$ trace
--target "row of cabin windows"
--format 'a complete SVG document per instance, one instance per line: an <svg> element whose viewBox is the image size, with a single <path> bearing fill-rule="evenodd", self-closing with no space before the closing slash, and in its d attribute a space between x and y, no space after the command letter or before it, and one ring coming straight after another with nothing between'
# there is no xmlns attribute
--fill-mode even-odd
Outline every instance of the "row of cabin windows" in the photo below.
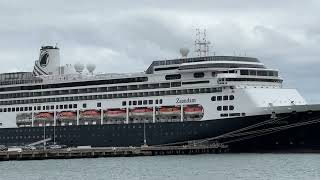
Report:
<svg viewBox="0 0 320 180"><path fill-rule="evenodd" d="M118 86L106 87L88 88L76 89L60 90L56 90L37 92L28 92L16 93L4 94L0 94L0 99L15 98L27 97L44 96L60 95L69 94L78 94L93 93L104 92L125 91L132 90L153 89L166 88L175 87L179 87L181 86L181 82L173 82L169 83L164 83L144 84L136 85Z"/></svg>
<svg viewBox="0 0 320 180"><path fill-rule="evenodd" d="M130 106L133 105L151 105L153 104L153 100L140 100L136 101L128 101L128 105ZM163 100L161 99L156 99L155 102L155 104L162 104L163 102ZM127 105L127 101L122 101L122 106L126 106Z"/></svg>
<svg viewBox="0 0 320 180"><path fill-rule="evenodd" d="M222 111L234 110L234 106L230 105L231 106L217 106L217 111L221 111L224 110Z"/></svg>
<svg viewBox="0 0 320 180"><path fill-rule="evenodd" d="M267 71L251 70L240 70L240 75L244 75L257 76L269 76L278 77L278 72L276 71Z"/></svg>
<svg viewBox="0 0 320 180"><path fill-rule="evenodd" d="M45 106L35 106L31 107L33 106L25 107L14 107L4 108L0 108L0 112L19 112L28 111L32 111L32 108L34 111L47 110L54 110L54 105L47 105ZM66 104L62 105L56 105L56 109L68 109L77 108L77 104Z"/></svg>
<svg viewBox="0 0 320 180"><path fill-rule="evenodd" d="M15 98L27 97L48 96L58 95L71 94L81 94L90 93L107 92L122 91L131 90L152 89L162 88L179 87L182 85L198 84L203 83L209 83L209 81L194 81L190 82L174 82L168 83L152 84L152 87L147 84L138 85L122 86L108 87L90 88L80 89L60 90L51 91L33 92L14 93L6 94L0 94L0 99Z"/></svg>
<svg viewBox="0 0 320 180"><path fill-rule="evenodd" d="M213 101L223 101L221 100L225 101L230 100L234 100L234 95L229 95L231 96L226 95L224 96L212 96L211 99Z"/></svg>
<svg viewBox="0 0 320 180"><path fill-rule="evenodd" d="M85 86L102 85L111 84L116 84L129 83L144 82L148 81L148 78L146 77L133 77L135 78L130 78L114 79L102 80L86 81L72 82L64 83L48 84L40 85L24 86L20 86L8 87L0 88L0 92L9 91L31 90L40 90L45 89L62 88L70 87Z"/></svg>
<svg viewBox="0 0 320 180"><path fill-rule="evenodd" d="M190 94L211 93L222 92L222 88L201 88L199 89L192 89L174 90L162 91L142 92L129 93L113 94L98 95L82 96L74 96L64 97L50 98L36 99L16 100L4 101L0 101L0 105L24 104L54 102L71 101L92 100L101 99L109 99L122 98L141 97L158 96L173 95Z"/></svg>
<svg viewBox="0 0 320 180"><path fill-rule="evenodd" d="M226 113L220 114L220 117L229 117L227 116L231 117L242 116L246 116L246 113L232 113L226 114L228 113Z"/></svg>
<svg viewBox="0 0 320 180"><path fill-rule="evenodd" d="M221 83L221 82L226 81L246 81L251 82L249 81L264 82L271 82L282 83L283 80L279 79L270 79L254 78L219 78L218 81L218 83L222 84Z"/></svg>

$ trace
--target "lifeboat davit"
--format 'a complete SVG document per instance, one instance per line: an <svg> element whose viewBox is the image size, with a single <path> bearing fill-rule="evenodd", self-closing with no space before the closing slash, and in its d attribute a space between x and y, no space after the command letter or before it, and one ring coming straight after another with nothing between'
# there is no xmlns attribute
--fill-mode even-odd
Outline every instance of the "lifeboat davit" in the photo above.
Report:
<svg viewBox="0 0 320 180"><path fill-rule="evenodd" d="M131 112L133 116L152 116L153 114L153 109L151 108L134 108L136 109L132 109Z"/></svg>
<svg viewBox="0 0 320 180"><path fill-rule="evenodd" d="M172 107L161 107L159 110L160 114L165 115L180 115L181 113L180 107L176 107L174 106Z"/></svg>
<svg viewBox="0 0 320 180"><path fill-rule="evenodd" d="M201 106L188 106L184 108L184 113L187 115L195 115L202 114L203 112L203 107Z"/></svg>
<svg viewBox="0 0 320 180"><path fill-rule="evenodd" d="M35 119L43 119L41 120L52 119L53 117L53 115L52 114L47 112L42 112L44 113L39 113L35 115Z"/></svg>
<svg viewBox="0 0 320 180"><path fill-rule="evenodd" d="M126 117L126 110L120 109L110 109L106 111L106 115L109 117L116 117L121 118L119 117L123 118L121 117Z"/></svg>
<svg viewBox="0 0 320 180"><path fill-rule="evenodd" d="M76 119L76 113L74 112L67 111L69 112L60 112L59 114L59 118L62 119Z"/></svg>

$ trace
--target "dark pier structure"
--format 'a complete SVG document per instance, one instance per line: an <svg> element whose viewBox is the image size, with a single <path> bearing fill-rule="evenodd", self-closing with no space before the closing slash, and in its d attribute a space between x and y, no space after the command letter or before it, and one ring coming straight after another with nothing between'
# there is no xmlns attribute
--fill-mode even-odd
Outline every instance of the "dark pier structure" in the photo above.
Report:
<svg viewBox="0 0 320 180"><path fill-rule="evenodd" d="M56 159L62 159L85 158L112 157L120 157L143 156L168 155L187 155L202 154L219 153L223 153L228 152L228 146L220 144L214 144L212 145L200 145L194 146L190 145L178 146L153 146L131 147L111 147L89 148L76 148L56 149L38 150L4 151L0 152L0 161L19 160L33 160Z"/></svg>

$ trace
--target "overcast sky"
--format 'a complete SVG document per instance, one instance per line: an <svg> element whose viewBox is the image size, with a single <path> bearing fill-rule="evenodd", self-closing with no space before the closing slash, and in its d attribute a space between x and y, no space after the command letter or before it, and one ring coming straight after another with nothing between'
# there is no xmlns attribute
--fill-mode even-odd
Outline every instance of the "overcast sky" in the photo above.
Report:
<svg viewBox="0 0 320 180"><path fill-rule="evenodd" d="M211 51L218 55L244 55L257 57L270 68L279 69L284 81L284 87L297 88L307 101L314 103L320 102L320 50L320 1L282 0L255 1L243 0L239 1L231 0L193 0L174 1L165 0L157 1L145 0L131 1L65 0L40 1L32 0L25 1L9 0L0 0L0 50L1 72L24 71L32 71L34 60L38 58L40 45L53 45L57 43L61 50L61 59L63 64L73 64L77 62L97 64L97 72L129 72L144 71L153 60L174 58L179 57L179 48L184 47L194 49L193 44L195 37L195 28L206 28L208 38L212 43Z"/></svg>

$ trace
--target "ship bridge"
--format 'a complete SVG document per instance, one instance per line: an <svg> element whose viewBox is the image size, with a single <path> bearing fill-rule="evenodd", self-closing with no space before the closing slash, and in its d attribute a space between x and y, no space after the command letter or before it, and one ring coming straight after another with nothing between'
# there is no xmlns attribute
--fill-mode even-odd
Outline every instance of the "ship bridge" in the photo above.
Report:
<svg viewBox="0 0 320 180"><path fill-rule="evenodd" d="M252 65L248 67L265 68L265 66L256 58L249 57L231 56L208 56L204 57L182 58L178 59L166 60L153 61L146 71L147 74L152 74L156 71L167 70L172 70L180 68L181 64L186 64L186 68L191 66L195 63L201 66L206 66L206 64L213 64L220 66L227 66L227 68L232 68L241 67L237 65L242 65L247 64Z"/></svg>

